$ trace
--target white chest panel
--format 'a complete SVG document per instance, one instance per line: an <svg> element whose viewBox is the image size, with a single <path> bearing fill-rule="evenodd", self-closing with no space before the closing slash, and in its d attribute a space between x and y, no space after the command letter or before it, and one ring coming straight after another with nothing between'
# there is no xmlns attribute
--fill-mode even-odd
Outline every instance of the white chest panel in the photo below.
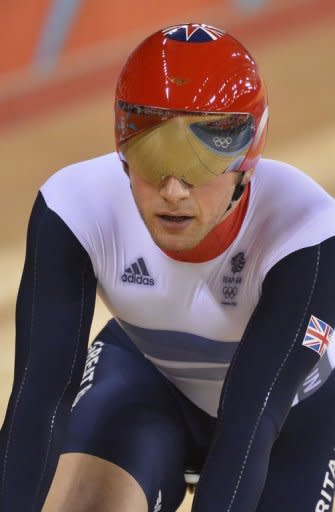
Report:
<svg viewBox="0 0 335 512"><path fill-rule="evenodd" d="M152 240L135 206L127 178L120 166L117 155L112 154L66 168L50 178L41 190L48 206L56 212L70 228L90 255L104 300L127 334L147 357L192 401L211 414L215 416L224 377L234 352L259 299L263 280L269 269L281 259L297 249L315 244L335 234L335 227L328 217L334 218L334 200L311 180L298 171L282 163L264 160L260 164L252 180L248 210L238 236L226 251L211 261L200 263L186 263L173 260L160 250ZM298 192L294 197L291 192L295 188Z"/></svg>

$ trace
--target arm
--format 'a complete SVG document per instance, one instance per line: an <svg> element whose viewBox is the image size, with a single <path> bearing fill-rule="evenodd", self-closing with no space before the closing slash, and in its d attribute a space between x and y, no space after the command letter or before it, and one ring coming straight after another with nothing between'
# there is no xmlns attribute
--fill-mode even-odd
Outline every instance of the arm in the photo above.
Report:
<svg viewBox="0 0 335 512"><path fill-rule="evenodd" d="M270 455L273 444L278 436L288 414L297 388L320 358L318 354L302 344L311 313L326 322L333 328L335 324L335 300L334 295L335 277L332 269L335 256L335 237L319 245L303 249L288 256L271 269L263 284L263 291L258 305L248 325L227 376L221 396L216 433L197 490L192 512L202 512L206 510L225 512L255 512L265 483Z"/></svg>
<svg viewBox="0 0 335 512"><path fill-rule="evenodd" d="M39 512L51 482L61 450L68 415L79 384L84 364L90 327L95 304L96 282L89 257L73 234L60 218L48 208L40 193L33 208L28 230L26 258L17 300L16 315L16 345L14 383L0 439L0 511L5 512Z"/></svg>

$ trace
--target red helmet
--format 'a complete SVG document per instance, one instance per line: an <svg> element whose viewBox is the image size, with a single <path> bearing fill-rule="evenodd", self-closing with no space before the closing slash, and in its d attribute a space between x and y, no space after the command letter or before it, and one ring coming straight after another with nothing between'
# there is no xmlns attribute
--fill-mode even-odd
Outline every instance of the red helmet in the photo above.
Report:
<svg viewBox="0 0 335 512"><path fill-rule="evenodd" d="M115 109L116 145L122 160L130 165L134 161L139 167L163 165L161 159L158 164L151 156L157 147L160 153L171 154L169 143L180 153L178 145L182 139L180 130L182 125L184 139L188 141L198 162L204 163L204 151L211 153L200 171L195 171L196 162L192 160L186 179L196 174L195 184L208 180L208 176L218 175L227 170L246 171L254 168L260 156L265 142L268 112L265 87L255 62L249 53L237 40L220 29L203 24L185 24L170 27L156 32L143 41L131 54L122 70L117 84ZM158 170L164 175L174 174L179 178L184 178L182 170L178 171L178 164L174 160L166 162L166 168ZM135 149L137 152L144 147L139 161L132 159ZM151 147L143 135L150 132ZM164 132L156 130L165 123ZM203 173L207 174L203 180L198 177ZM186 166L183 159L181 166ZM194 139L190 139L191 132Z"/></svg>

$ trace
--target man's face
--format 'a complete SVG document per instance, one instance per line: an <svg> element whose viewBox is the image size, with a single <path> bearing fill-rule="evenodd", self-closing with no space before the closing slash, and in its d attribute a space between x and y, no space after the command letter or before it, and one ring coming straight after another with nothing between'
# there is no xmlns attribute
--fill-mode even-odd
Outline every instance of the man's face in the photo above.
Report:
<svg viewBox="0 0 335 512"><path fill-rule="evenodd" d="M139 211L155 243L163 250L180 251L193 248L224 218L234 190L237 179L236 173L228 173L213 178L209 183L195 187L190 186L171 176L165 178L158 187L146 181L130 168L129 174L133 195Z"/></svg>

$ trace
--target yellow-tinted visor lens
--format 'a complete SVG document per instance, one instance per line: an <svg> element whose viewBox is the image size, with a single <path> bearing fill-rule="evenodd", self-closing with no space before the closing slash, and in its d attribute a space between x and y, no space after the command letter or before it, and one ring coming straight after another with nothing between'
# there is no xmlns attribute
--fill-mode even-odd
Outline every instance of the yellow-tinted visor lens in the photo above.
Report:
<svg viewBox="0 0 335 512"><path fill-rule="evenodd" d="M195 186L203 184L226 171L238 169L253 141L255 134L255 124L253 116L248 113L204 113L166 110L153 107L140 106L119 102L117 106L117 128L116 133L118 149L122 158L133 171L139 174L150 183L157 184L167 176L173 176Z"/></svg>

